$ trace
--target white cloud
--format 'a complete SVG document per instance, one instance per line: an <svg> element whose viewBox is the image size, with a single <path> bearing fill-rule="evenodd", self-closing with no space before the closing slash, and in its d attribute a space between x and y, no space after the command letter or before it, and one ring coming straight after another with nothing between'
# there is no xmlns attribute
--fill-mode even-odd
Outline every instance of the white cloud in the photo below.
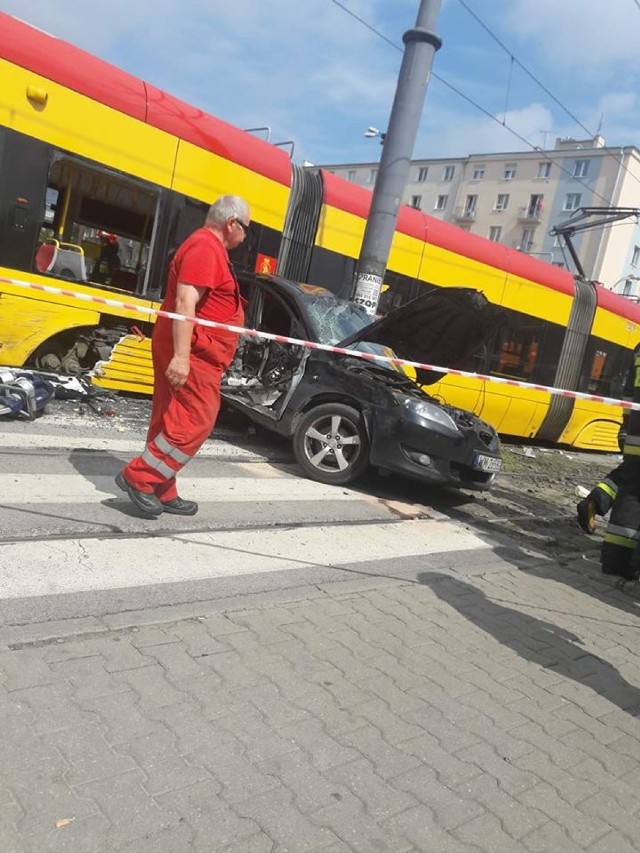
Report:
<svg viewBox="0 0 640 853"><path fill-rule="evenodd" d="M640 11L632 0L538 0L534 4L529 0L512 0L504 6L505 24L514 33L524 38L535 39L539 50L555 66L572 66L584 73L614 71L627 64L635 70L640 40Z"/></svg>
<svg viewBox="0 0 640 853"><path fill-rule="evenodd" d="M548 109L543 104L533 103L525 107L507 112L505 119L507 125L528 141L529 145L519 139L503 125L486 116L471 114L460 114L448 108L426 109L420 135L414 151L414 157L432 157L465 156L469 154L497 151L518 151L531 150L531 146L542 147L544 139L542 132L553 129L553 119ZM553 144L553 134L546 139L548 144Z"/></svg>

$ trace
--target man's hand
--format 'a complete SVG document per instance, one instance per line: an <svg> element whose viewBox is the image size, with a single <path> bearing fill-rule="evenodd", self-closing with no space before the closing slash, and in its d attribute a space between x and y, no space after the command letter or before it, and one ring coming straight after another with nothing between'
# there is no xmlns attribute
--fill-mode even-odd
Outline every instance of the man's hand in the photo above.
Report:
<svg viewBox="0 0 640 853"><path fill-rule="evenodd" d="M185 358L177 355L174 355L170 362L166 371L165 375L170 385L175 388L180 388L185 384L190 370L189 357Z"/></svg>

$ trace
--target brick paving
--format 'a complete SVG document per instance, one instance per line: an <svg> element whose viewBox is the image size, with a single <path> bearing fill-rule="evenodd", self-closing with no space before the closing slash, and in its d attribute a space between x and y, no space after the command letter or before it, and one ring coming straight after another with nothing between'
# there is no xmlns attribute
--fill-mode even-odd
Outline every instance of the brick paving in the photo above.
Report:
<svg viewBox="0 0 640 853"><path fill-rule="evenodd" d="M423 571L414 582L385 578L327 584L302 597L266 603L248 601L247 608L190 615L184 607L4 630L0 642L0 696L3 748L0 752L0 850L4 853L177 853L184 851L251 853L462 851L584 851L618 853L640 849L640 669L637 594L621 592L577 563L561 569L543 562L524 571L496 561L496 566L462 572Z"/></svg>

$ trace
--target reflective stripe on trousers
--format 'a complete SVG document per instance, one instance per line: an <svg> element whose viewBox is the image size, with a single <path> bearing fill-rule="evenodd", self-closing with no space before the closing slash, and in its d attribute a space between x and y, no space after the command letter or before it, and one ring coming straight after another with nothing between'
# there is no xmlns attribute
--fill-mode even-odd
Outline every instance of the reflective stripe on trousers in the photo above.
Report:
<svg viewBox="0 0 640 853"><path fill-rule="evenodd" d="M184 453L170 443L161 432L154 440L149 441L141 457L150 467L156 470L166 478L170 478L175 477L179 470L190 461L193 457ZM171 465L167 463L171 460Z"/></svg>

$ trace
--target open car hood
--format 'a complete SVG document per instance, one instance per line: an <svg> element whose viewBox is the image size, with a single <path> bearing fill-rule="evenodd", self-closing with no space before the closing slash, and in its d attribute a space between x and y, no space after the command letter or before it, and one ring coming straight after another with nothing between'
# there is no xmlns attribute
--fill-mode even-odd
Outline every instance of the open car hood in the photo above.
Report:
<svg viewBox="0 0 640 853"><path fill-rule="evenodd" d="M353 334L338 344L342 347L348 347L358 342L370 342L390 347L398 357L403 359L457 369L468 369L471 357L499 325L501 310L489 302L480 291L469 288L434 288ZM417 370L419 384L432 384L442 378L444 374L431 371Z"/></svg>

